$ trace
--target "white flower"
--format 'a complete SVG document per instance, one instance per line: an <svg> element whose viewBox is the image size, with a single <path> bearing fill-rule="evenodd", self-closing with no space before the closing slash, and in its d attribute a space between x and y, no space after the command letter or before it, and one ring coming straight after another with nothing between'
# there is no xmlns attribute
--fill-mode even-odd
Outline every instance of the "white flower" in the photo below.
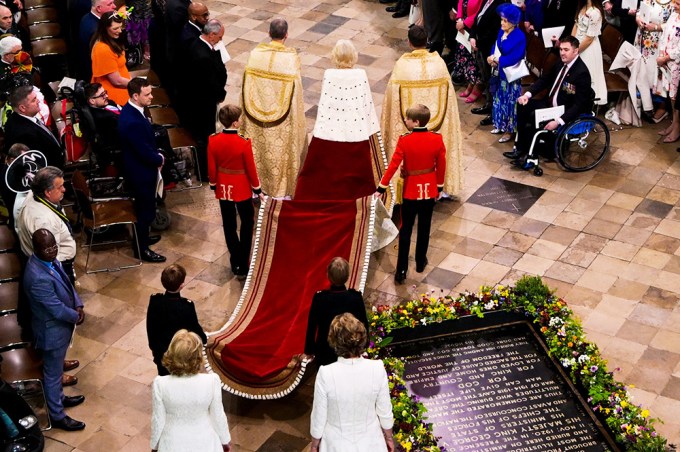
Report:
<svg viewBox="0 0 680 452"><path fill-rule="evenodd" d="M590 359L590 357L589 356L584 354L578 357L578 362L582 364L589 361Z"/></svg>
<svg viewBox="0 0 680 452"><path fill-rule="evenodd" d="M563 324L564 323L562 319L558 317L551 317L549 322L549 326L552 327L557 327Z"/></svg>
<svg viewBox="0 0 680 452"><path fill-rule="evenodd" d="M492 310L495 306L494 302L492 301L490 301L484 305L485 310Z"/></svg>
<svg viewBox="0 0 680 452"><path fill-rule="evenodd" d="M428 324L427 323L427 319L425 318L423 318L419 321L424 325Z"/></svg>
<svg viewBox="0 0 680 452"><path fill-rule="evenodd" d="M573 358L569 359L568 358L564 358L563 360L562 358L561 364L566 368L570 367L575 364L575 360Z"/></svg>

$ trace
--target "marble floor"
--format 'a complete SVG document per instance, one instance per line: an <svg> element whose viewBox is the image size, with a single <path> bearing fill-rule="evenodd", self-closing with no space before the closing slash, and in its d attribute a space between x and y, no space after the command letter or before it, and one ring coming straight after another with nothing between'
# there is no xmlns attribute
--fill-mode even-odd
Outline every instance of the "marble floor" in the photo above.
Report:
<svg viewBox="0 0 680 452"><path fill-rule="evenodd" d="M680 164L675 145L662 145L656 132L668 123L642 128L613 128L613 152L595 171L568 174L549 162L542 178L512 169L501 155L510 145L500 145L461 101L464 142L465 187L458 202L436 205L428 267L422 275L411 272L406 285L393 285L396 253L392 246L373 255L365 297L368 304L395 303L431 288L453 294L485 284L511 283L524 274L539 275L565 299L581 319L590 339L598 344L618 378L634 385L631 391L635 401L648 407L654 416L666 421L656 427L673 442L680 442ZM79 249L80 290L88 314L69 357L80 359L79 385L65 390L69 394L86 394L86 403L68 412L88 425L82 432L47 431L49 452L149 451L150 384L156 374L146 342L144 317L149 295L161 290L160 275L163 266L146 264L136 269L82 276L86 250ZM210 12L227 26L224 39L230 53L228 102L237 103L243 68L250 50L267 37L268 20L279 15L290 21L288 45L296 47L301 55L305 105L311 133L324 70L330 67L329 52L338 38L350 38L360 52L359 65L367 70L378 110L394 61L406 50L406 19L392 19L377 1L354 0L288 1L249 0L235 3L207 0ZM182 294L196 301L200 321L208 331L220 328L237 302L242 285L230 271L217 205L207 187L168 195L167 203L174 220L155 249L188 269L188 282ZM224 393L224 404L229 420L235 451L308 451L313 378L309 378L291 396L279 401L247 401ZM491 176L537 186L546 190L534 206L521 216L465 202Z"/></svg>

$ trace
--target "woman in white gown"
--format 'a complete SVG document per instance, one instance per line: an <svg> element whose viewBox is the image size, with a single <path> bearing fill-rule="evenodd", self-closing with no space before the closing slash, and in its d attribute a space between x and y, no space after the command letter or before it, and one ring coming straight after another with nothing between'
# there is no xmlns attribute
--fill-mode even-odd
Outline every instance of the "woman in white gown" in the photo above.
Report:
<svg viewBox="0 0 680 452"><path fill-rule="evenodd" d="M393 417L386 372L382 361L365 359L361 357L366 348L367 334L364 325L351 314L347 313L335 317L331 324L328 339L338 356L338 361L329 365L320 367L316 378L310 430L312 438L311 452L394 452L394 445L392 433Z"/></svg>
<svg viewBox="0 0 680 452"><path fill-rule="evenodd" d="M579 55L589 70L591 77L593 90L597 99L596 103L600 105L607 105L607 89L603 66L603 56L599 38L602 28L604 13L602 5L602 0L579 0L576 20L571 34L577 38L580 42L579 51Z"/></svg>
<svg viewBox="0 0 680 452"><path fill-rule="evenodd" d="M199 374L202 363L202 341L196 334L185 330L180 330L175 334L163 359L163 364L171 375L155 377L152 387L152 403L153 407L150 444L152 451L165 452L228 452L231 446L227 420L223 407L220 379L216 374Z"/></svg>

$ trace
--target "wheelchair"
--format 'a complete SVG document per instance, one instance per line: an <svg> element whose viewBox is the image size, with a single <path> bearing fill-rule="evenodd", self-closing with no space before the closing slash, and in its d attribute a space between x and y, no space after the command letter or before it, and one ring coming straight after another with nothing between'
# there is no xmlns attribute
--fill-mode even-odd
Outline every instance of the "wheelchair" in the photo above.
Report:
<svg viewBox="0 0 680 452"><path fill-rule="evenodd" d="M544 170L539 166L538 145L547 145L554 139L553 153L555 159L561 167L568 171L577 172L583 172L595 168L607 155L610 145L610 132L605 123L593 114L583 114L571 122L559 127L556 131L540 130L535 133L526 160L519 165L522 170L532 170L535 176L542 176Z"/></svg>

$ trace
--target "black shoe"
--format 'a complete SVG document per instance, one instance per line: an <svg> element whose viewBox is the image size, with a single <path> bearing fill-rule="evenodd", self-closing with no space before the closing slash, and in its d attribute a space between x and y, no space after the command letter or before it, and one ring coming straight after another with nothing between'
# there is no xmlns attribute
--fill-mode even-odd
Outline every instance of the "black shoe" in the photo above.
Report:
<svg viewBox="0 0 680 452"><path fill-rule="evenodd" d="M519 150L514 149L511 151L505 152L504 151L503 156L512 160L517 160L523 154L518 151Z"/></svg>
<svg viewBox="0 0 680 452"><path fill-rule="evenodd" d="M149 246L157 243L161 240L161 236L159 235L153 235L148 237L148 242Z"/></svg>
<svg viewBox="0 0 680 452"><path fill-rule="evenodd" d="M393 14L392 15L393 18L400 18L405 17L409 15L409 11L398 11Z"/></svg>
<svg viewBox="0 0 680 452"><path fill-rule="evenodd" d="M472 114L483 115L489 115L491 112L491 105L487 104L486 104L481 107L472 108L471 111Z"/></svg>
<svg viewBox="0 0 680 452"><path fill-rule="evenodd" d="M82 395L78 395L76 396L65 396L62 402L65 408L72 407L79 405L84 402L86 396Z"/></svg>
<svg viewBox="0 0 680 452"><path fill-rule="evenodd" d="M166 257L160 255L149 249L148 249L141 252L141 259L144 261L154 263L161 263L166 261Z"/></svg>
<svg viewBox="0 0 680 452"><path fill-rule="evenodd" d="M487 126L492 124L493 122L491 116L487 116L481 120L479 124L482 126Z"/></svg>
<svg viewBox="0 0 680 452"><path fill-rule="evenodd" d="M66 415L63 419L59 420L51 420L51 427L69 431L75 431L82 430L86 427L85 423L73 419Z"/></svg>
<svg viewBox="0 0 680 452"><path fill-rule="evenodd" d="M422 273L427 265L428 264L428 260L429 259L425 258L424 262L420 264L416 263L416 272L418 273Z"/></svg>
<svg viewBox="0 0 680 452"><path fill-rule="evenodd" d="M397 6L388 6L390 7L386 7L385 11L388 12L393 13L397 11Z"/></svg>
<svg viewBox="0 0 680 452"><path fill-rule="evenodd" d="M400 270L402 271L397 271L394 278L396 283L398 284L402 284L406 278L406 270Z"/></svg>

